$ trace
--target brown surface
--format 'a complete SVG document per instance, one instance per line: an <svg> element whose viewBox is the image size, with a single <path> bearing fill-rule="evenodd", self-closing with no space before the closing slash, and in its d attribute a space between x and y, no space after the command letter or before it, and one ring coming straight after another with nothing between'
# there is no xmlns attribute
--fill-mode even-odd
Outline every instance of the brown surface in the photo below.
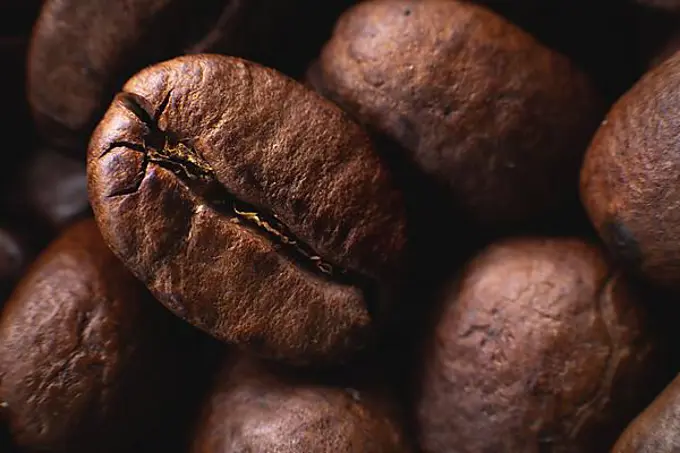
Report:
<svg viewBox="0 0 680 453"><path fill-rule="evenodd" d="M89 136L115 94L129 77L146 66L183 54L207 52L238 56L264 63L281 60L278 53L289 54L291 59L298 58L297 47L304 48L310 38L320 32L314 31L310 37L300 30L310 29L300 24L299 18L316 10L307 8L312 2L305 0L274 1L268 0L203 0L199 2L188 0L87 0L47 0L42 10L34 32L29 59L28 86L29 98L39 131L48 141L48 145L68 151L80 157L85 154ZM291 31L305 44L294 46L289 42ZM325 3L341 3L347 0L333 0Z"/></svg>
<svg viewBox="0 0 680 453"><path fill-rule="evenodd" d="M460 279L442 295L443 308L430 341L418 410L422 444L426 453L536 453L561 452L586 453L607 451L626 424L652 397L645 394L653 390L655 341L643 310L618 274L612 274L597 249L575 239L517 239L494 244L480 253L464 270Z"/></svg>
<svg viewBox="0 0 680 453"><path fill-rule="evenodd" d="M619 439L611 453L677 453L680 449L680 377L677 377L654 401L650 406L631 423Z"/></svg>
<svg viewBox="0 0 680 453"><path fill-rule="evenodd" d="M168 340L168 321L175 320L149 298L148 294L107 249L92 219L74 225L44 251L22 280L3 310L0 322L0 400L7 405L3 409L14 442L28 451L65 452L117 452L147 442L151 436L147 433L159 429L157 423L167 419L167 386L175 383L174 374L167 375L169 354L179 360L177 347Z"/></svg>
<svg viewBox="0 0 680 453"><path fill-rule="evenodd" d="M338 22L334 35L321 54L319 72L312 81L320 91L346 108L361 120L399 143L420 168L449 189L455 201L473 221L492 227L527 221L551 211L565 209L565 198L576 195L573 182L588 141L600 118L597 95L587 79L565 58L542 46L527 34L484 8L451 0L410 1L406 0L376 0L364 2L345 13Z"/></svg>
<svg viewBox="0 0 680 453"><path fill-rule="evenodd" d="M259 353L295 361L335 358L363 345L375 322L385 309L386 285L400 273L405 245L404 203L364 133L332 104L276 72L242 60L216 56L182 57L143 71L128 82L99 125L90 144L88 169L90 199L104 237L115 252L171 311L219 339L247 346Z"/></svg>
<svg viewBox="0 0 680 453"><path fill-rule="evenodd" d="M614 105L592 142L585 159L581 176L581 196L592 221L613 254L630 268L640 271L651 281L673 288L680 288L680 213L675 207L680 197L680 187L676 184L680 177L680 164L678 157L680 118L675 113L680 100L680 53L651 71Z"/></svg>
<svg viewBox="0 0 680 453"><path fill-rule="evenodd" d="M204 416L198 428L192 453L237 453L244 452L291 453L403 453L410 452L390 404L385 398L359 389L334 387L321 384L315 384L300 378L268 370L265 365L241 356L235 365L227 364L217 379L213 394L206 403Z"/></svg>

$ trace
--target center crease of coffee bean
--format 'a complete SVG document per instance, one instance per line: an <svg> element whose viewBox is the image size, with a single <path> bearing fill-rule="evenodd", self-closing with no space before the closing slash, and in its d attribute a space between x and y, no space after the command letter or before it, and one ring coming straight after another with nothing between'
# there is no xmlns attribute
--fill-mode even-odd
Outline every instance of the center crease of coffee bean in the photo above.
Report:
<svg viewBox="0 0 680 453"><path fill-rule="evenodd" d="M144 154L144 160L140 174L133 187L121 190L108 196L116 196L134 193L141 185L148 164L153 163L172 172L194 193L204 200L218 212L230 218L232 222L242 225L259 234L266 236L277 249L284 252L296 263L335 282L360 287L366 291L371 285L368 278L348 269L341 268L320 257L311 247L297 239L290 231L274 214L238 199L219 183L211 166L196 153L193 149L170 132L161 130L156 120L169 104L171 92L168 93L155 114L151 114L144 106L150 104L140 96L132 93L122 92L115 98L145 124L149 131L145 136L143 145L122 141L117 141L111 144L102 156L117 147L124 147Z"/></svg>

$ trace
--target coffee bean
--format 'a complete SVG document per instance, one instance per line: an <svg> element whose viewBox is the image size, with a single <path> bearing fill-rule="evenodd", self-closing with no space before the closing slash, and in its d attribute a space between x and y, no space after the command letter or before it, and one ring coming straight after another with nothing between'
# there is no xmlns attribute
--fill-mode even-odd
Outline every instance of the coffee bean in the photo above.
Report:
<svg viewBox="0 0 680 453"><path fill-rule="evenodd" d="M233 363L227 363L218 377L212 394L206 402L204 416L199 424L192 451L196 453L234 453L242 451L292 453L404 453L412 451L402 432L394 407L386 396L350 387L336 387L270 369L263 364L246 357L240 357Z"/></svg>
<svg viewBox="0 0 680 453"><path fill-rule="evenodd" d="M577 239L527 239L508 240L491 245L470 262L442 295L442 308L428 346L417 412L424 451L430 453L525 452L529 453L570 452L586 453L608 451L621 430L664 384L663 365L666 358L661 354L653 323L643 306L643 296L617 272L609 268L600 250Z"/></svg>
<svg viewBox="0 0 680 453"><path fill-rule="evenodd" d="M613 449L611 453L676 453L680 448L680 377L677 377L654 401L651 405L630 424L619 439Z"/></svg>
<svg viewBox="0 0 680 453"><path fill-rule="evenodd" d="M340 18L333 36L321 54L316 87L366 124L385 134L402 146L416 165L449 190L453 200L448 209L461 207L467 218L485 227L500 228L568 209L565 200L571 195L577 198L572 181L577 173L583 153L600 117L598 97L587 78L564 57L544 47L527 34L484 8L457 1L372 0L360 3Z"/></svg>
<svg viewBox="0 0 680 453"><path fill-rule="evenodd" d="M35 28L29 59L28 86L31 106L39 130L51 146L83 157L89 136L115 94L127 78L146 66L181 54L207 52L234 55L265 63L271 60L281 61L280 53L295 58L294 49L279 48L278 44L292 29L307 30L296 19L311 11L306 6L316 3L308 0L275 1L269 0L204 0L199 2L184 0L134 0L122 4L105 0L83 2L79 0L47 0ZM333 0L327 4L342 3L347 0Z"/></svg>
<svg viewBox="0 0 680 453"><path fill-rule="evenodd" d="M95 132L90 145L88 167L90 197L99 226L112 249L157 298L179 316L221 340L247 346L260 353L294 361L330 358L362 346L375 325L375 319L386 313L389 291L403 263L405 247L405 223L402 199L364 133L338 109L295 82L271 70L236 58L204 55L178 58L140 72L125 85Z"/></svg>
<svg viewBox="0 0 680 453"><path fill-rule="evenodd" d="M145 290L107 249L92 219L75 224L45 250L22 280L3 310L0 322L0 405L9 424L13 442L27 451L64 452L119 452L147 444L168 417L176 389L169 388L179 382L171 365L173 360L181 360L182 346L174 343L173 317L155 303Z"/></svg>
<svg viewBox="0 0 680 453"><path fill-rule="evenodd" d="M674 112L680 100L676 93L680 90L680 53L676 55L650 72L614 105L591 144L584 162L581 177L581 196L592 222L611 251L625 265L640 272L652 282L671 288L680 288L680 246L677 240L680 236L680 215L674 207L680 197L676 182L680 176L680 158L678 133L680 121ZM625 232L624 242L617 232ZM615 230L610 227L614 224L619 225ZM623 243L633 244L632 249Z"/></svg>
<svg viewBox="0 0 680 453"><path fill-rule="evenodd" d="M29 157L13 180L14 191L6 196L5 204L13 215L28 218L38 223L44 228L55 234L79 218L86 216L89 212L85 163L69 157L50 149L39 149Z"/></svg>

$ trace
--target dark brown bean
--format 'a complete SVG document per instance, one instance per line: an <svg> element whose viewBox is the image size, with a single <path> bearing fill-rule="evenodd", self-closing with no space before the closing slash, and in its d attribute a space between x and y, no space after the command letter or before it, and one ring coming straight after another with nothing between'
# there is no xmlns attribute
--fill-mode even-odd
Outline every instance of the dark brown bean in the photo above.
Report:
<svg viewBox="0 0 680 453"><path fill-rule="evenodd" d="M453 0L374 0L360 3L342 16L331 39L324 48L319 61L319 73L315 83L319 90L343 106L361 121L385 134L402 146L417 166L449 190L455 202L471 220L488 227L504 227L564 210L567 197L577 198L573 182L589 139L600 119L598 97L587 78L564 57L544 47L527 34L484 8Z"/></svg>
<svg viewBox="0 0 680 453"><path fill-rule="evenodd" d="M296 361L336 358L363 345L375 326L375 319L387 312L388 293L402 265L406 246L403 200L365 134L336 107L286 77L255 64L233 58L205 55L178 58L140 72L127 83L94 133L90 146L88 166L90 199L104 237L121 260L149 287L157 298L179 316L221 340L243 345L265 355Z"/></svg>
<svg viewBox="0 0 680 453"><path fill-rule="evenodd" d="M51 146L81 156L85 154L88 138L115 94L129 77L144 67L178 55L206 52L238 56L265 63L272 61L282 62L281 55L288 55L289 59L298 58L296 51L321 31L299 23L306 14L318 12L317 2L306 0L273 1L269 0L203 0L198 2L187 0L137 0L124 3L101 0L47 0L35 28L29 58L28 86L29 98L38 129ZM332 0L324 3L332 11L348 0Z"/></svg>
<svg viewBox="0 0 680 453"><path fill-rule="evenodd" d="M674 207L680 198L680 190L676 183L680 175L680 140L677 132L680 128L680 118L673 112L680 103L680 54L676 54L644 77L614 105L594 138L586 155L581 174L581 197L594 225L612 253L631 270L639 271L652 282L672 288L680 288L680 213Z"/></svg>
<svg viewBox="0 0 680 453"><path fill-rule="evenodd" d="M276 452L281 453L404 453L412 451L402 432L396 411L389 399L383 394L352 388L341 388L323 384L278 370L269 369L266 365L242 356L233 364L227 364L218 378L213 393L205 405L204 417L199 424L192 453Z"/></svg>
<svg viewBox="0 0 680 453"><path fill-rule="evenodd" d="M428 453L517 453L585 453L606 451L626 424L649 402L663 379L659 343L639 297L618 274L610 270L598 249L576 239L515 239L491 245L468 264L457 281L452 283L442 297L442 310L429 343L417 412L424 451Z"/></svg>
<svg viewBox="0 0 680 453"><path fill-rule="evenodd" d="M54 235L76 220L89 214L89 206L85 163L77 159L71 158L49 149L39 149L31 155L12 179L12 191L4 196L4 204L13 216L35 222L49 234Z"/></svg>
<svg viewBox="0 0 680 453"><path fill-rule="evenodd" d="M174 343L173 317L155 303L145 290L107 249L92 219L74 225L44 251L20 283L4 308L0 322L0 400L14 443L27 451L70 453L91 452L119 452L142 446L152 447L160 429L165 429L175 400L181 400L173 386L180 382L172 361L179 360L183 345Z"/></svg>

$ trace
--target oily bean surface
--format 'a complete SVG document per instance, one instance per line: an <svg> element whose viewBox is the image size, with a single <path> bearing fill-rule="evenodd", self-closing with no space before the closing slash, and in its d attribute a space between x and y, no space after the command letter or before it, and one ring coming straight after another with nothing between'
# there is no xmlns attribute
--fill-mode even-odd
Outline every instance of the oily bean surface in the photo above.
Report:
<svg viewBox="0 0 680 453"><path fill-rule="evenodd" d="M265 354L295 360L330 356L364 343L371 329L371 318L384 312L387 292L400 270L405 250L405 223L402 197L365 134L336 107L281 74L243 60L213 55L180 57L140 72L127 83L94 133L90 146L88 166L90 198L102 233L113 250L167 307L184 319L220 339L244 345Z"/></svg>

